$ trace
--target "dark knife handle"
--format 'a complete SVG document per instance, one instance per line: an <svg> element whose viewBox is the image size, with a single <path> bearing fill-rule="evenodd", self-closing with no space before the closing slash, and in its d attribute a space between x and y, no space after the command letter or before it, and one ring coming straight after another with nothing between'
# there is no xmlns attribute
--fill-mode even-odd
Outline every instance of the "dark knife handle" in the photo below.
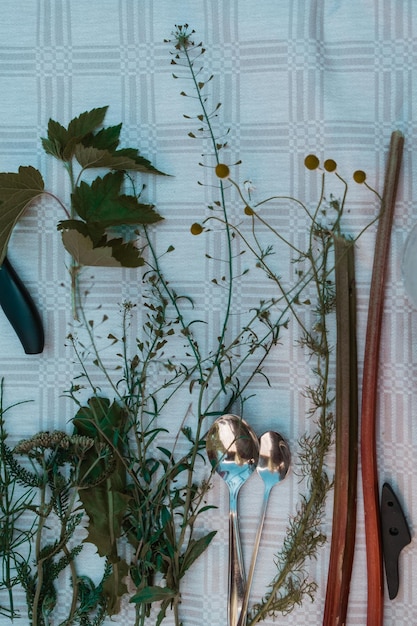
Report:
<svg viewBox="0 0 417 626"><path fill-rule="evenodd" d="M44 332L42 322L38 311L28 291L20 279L6 257L0 269L0 304L5 314L15 331L23 347L26 354L38 354L42 352L44 347Z"/></svg>
<svg viewBox="0 0 417 626"><path fill-rule="evenodd" d="M399 586L399 559L402 549L411 542L411 535L406 518L399 501L397 497L389 483L384 483L382 490L381 505L381 514L382 536L383 552L389 597L391 600L395 598L398 592Z"/></svg>

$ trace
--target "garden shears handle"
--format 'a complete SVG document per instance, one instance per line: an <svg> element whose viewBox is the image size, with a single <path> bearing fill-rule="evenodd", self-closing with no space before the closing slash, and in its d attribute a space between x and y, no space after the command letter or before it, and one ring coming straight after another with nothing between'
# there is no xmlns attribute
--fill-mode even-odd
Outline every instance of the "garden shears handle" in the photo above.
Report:
<svg viewBox="0 0 417 626"><path fill-rule="evenodd" d="M27 289L6 257L0 267L0 304L5 314L16 333L23 347L26 354L38 354L42 352L44 347L44 332L42 322L38 311Z"/></svg>

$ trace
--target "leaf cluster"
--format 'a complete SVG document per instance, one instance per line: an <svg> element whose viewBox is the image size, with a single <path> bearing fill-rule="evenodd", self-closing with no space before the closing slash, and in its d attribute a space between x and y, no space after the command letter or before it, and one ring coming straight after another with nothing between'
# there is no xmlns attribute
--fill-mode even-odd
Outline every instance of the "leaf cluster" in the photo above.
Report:
<svg viewBox="0 0 417 626"><path fill-rule="evenodd" d="M96 265L136 267L144 264L140 251L135 245L135 237L126 240L120 230L158 222L163 218L156 212L153 205L141 202L135 194L125 194L123 187L127 172L134 173L162 175L160 171L135 148L119 148L122 125L102 127L108 106L87 111L70 121L67 127L52 119L48 122L47 136L42 139L42 145L46 153L62 162L69 175L71 186L71 199L68 207L52 193L45 190L45 185L41 172L30 166L21 166L17 173L0 173L0 263L4 260L10 237L14 227L26 209L46 193L57 200L69 218L58 221L58 228L61 232L64 245L78 265ZM84 172L98 168L108 170L107 174L88 183L82 179Z"/></svg>

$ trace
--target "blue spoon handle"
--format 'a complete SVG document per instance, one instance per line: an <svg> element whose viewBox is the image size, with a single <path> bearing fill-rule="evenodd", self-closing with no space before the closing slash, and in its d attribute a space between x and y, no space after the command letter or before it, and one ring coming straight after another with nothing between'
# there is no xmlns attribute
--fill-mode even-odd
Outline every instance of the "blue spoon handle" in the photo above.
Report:
<svg viewBox="0 0 417 626"><path fill-rule="evenodd" d="M38 311L29 293L9 261L6 257L0 269L0 304L5 314L16 333L23 347L26 354L38 354L42 352L44 347L44 332L42 322Z"/></svg>

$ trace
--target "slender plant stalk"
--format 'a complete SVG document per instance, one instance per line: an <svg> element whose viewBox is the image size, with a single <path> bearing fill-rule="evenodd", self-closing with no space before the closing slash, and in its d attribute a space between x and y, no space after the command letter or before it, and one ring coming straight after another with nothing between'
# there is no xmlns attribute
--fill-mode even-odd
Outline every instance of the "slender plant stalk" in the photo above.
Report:
<svg viewBox="0 0 417 626"><path fill-rule="evenodd" d="M345 625L355 544L356 528L357 475L358 453L358 390L356 328L356 303L354 279L354 243L340 236L335 236L335 249L336 326L337 330L336 361L336 417L335 421L336 463L334 481L333 525L323 626Z"/></svg>
<svg viewBox="0 0 417 626"><path fill-rule="evenodd" d="M365 521L368 593L367 620L368 626L383 626L383 597L384 587L379 502L378 474L376 450L377 392L379 352L383 313L384 290L390 242L390 237L404 141L402 133L394 130L391 137L382 201L382 211L377 231L371 283L364 360L362 401L361 444L362 479Z"/></svg>
<svg viewBox="0 0 417 626"><path fill-rule="evenodd" d="M36 589L33 602L33 617L32 626L37 626L39 622L39 615L40 609L39 605L43 587L43 562L40 558L42 533L48 514L49 516L50 509L46 502L46 483L44 483L40 489L39 521L38 529L37 529L35 546L36 544L36 566L37 574Z"/></svg>

